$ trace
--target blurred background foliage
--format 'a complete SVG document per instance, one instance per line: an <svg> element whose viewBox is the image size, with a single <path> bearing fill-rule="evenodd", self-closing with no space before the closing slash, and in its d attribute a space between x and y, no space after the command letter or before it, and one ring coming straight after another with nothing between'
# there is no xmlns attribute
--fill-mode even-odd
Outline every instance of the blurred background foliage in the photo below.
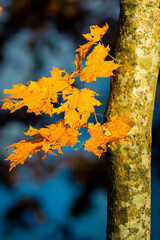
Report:
<svg viewBox="0 0 160 240"><path fill-rule="evenodd" d="M1 147L0 164L0 239L5 240L15 239L20 240L31 240L35 238L42 240L46 239L65 240L98 240L105 239L106 217L106 210L107 204L106 199L107 177L106 170L107 166L104 154L99 161L94 155L81 150L74 152L70 148L66 148L65 154L56 157L50 156L43 162L43 153L36 154L32 159L28 159L23 166L18 166L9 173L9 163L4 161L12 149L5 153L5 148L9 145L25 138L23 132L28 130L29 125L39 128L58 120L63 115L55 116L54 120L48 116L36 116L32 114L26 114L25 107L11 114L7 111L0 110L0 143ZM83 33L89 32L89 25L96 25L103 26L107 21L109 29L103 40L105 45L110 45L112 56L114 51L117 31L120 4L119 0L5 0L1 0L1 5L4 9L0 18L0 66L1 82L0 87L1 99L4 99L3 89L12 88L12 84L22 83L26 85L29 80L36 80L43 76L48 77L53 65L70 72L75 69L71 64L74 60L74 50L84 43ZM159 201L160 179L160 150L159 146L160 138L159 130L160 122L160 90L158 83L153 125L152 182L152 240L159 240L160 206ZM109 79L102 79L88 86L100 94L99 99L103 104L98 113L103 114L106 105L109 92ZM77 81L77 87L82 87ZM86 135L79 140L83 141ZM103 121L101 116L98 121Z"/></svg>

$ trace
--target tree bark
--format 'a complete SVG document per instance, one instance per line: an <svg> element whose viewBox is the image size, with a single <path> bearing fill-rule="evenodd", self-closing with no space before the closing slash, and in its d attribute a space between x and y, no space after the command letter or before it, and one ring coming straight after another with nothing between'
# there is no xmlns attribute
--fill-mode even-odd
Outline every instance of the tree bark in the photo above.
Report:
<svg viewBox="0 0 160 240"><path fill-rule="evenodd" d="M152 130L152 121L158 73L160 38L159 39L160 25L160 19L159 0L121 0L119 26L115 53L115 57L122 66L117 70L115 76L111 78L110 94L108 103L105 114L109 120L114 115L129 117L136 124L128 135L128 141L123 140L109 144L109 159L108 166L110 170L110 182L108 192L107 229L107 240L137 240L150 239L151 200L151 152Z"/></svg>

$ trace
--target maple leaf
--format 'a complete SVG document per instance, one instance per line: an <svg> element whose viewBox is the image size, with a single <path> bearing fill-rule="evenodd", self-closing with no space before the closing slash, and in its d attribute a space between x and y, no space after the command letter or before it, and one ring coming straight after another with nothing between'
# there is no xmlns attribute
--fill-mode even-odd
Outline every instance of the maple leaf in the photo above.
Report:
<svg viewBox="0 0 160 240"><path fill-rule="evenodd" d="M53 66L51 72L50 70L51 76L51 77L56 85L57 88L58 86L59 91L63 91L64 88L68 87L72 84L73 84L75 80L71 77L70 76L65 70L60 70L60 69ZM62 73L65 73L64 77L63 75L62 77ZM64 83L64 87L63 85Z"/></svg>
<svg viewBox="0 0 160 240"><path fill-rule="evenodd" d="M73 63L78 71L79 72L83 71L82 70L82 63L80 53L76 54L76 59Z"/></svg>
<svg viewBox="0 0 160 240"><path fill-rule="evenodd" d="M93 44L95 44L99 41L100 41L103 36L107 31L109 27L107 23L106 24L106 25L101 28L99 26L95 25L90 26L90 33L84 34L82 34L89 42L85 44L80 46L75 52L79 52L80 56L80 57L85 58L86 55L89 50Z"/></svg>
<svg viewBox="0 0 160 240"><path fill-rule="evenodd" d="M42 158L44 159L49 153L55 155L57 155L57 153L63 153L61 149L65 146L71 145L72 146L79 142L77 137L81 134L75 129L69 127L64 124L64 121L60 120L54 124L49 125L44 128L39 129L39 130L34 128L30 126L29 130L23 134L28 135L34 137L34 139L23 140L17 143L15 143L7 147L7 149L11 147L15 147L14 154L10 154L5 160L9 160L11 161L10 168L10 172L18 163L23 164L27 157L31 157L32 155L33 154L38 152L39 151L43 151L47 154Z"/></svg>
<svg viewBox="0 0 160 240"><path fill-rule="evenodd" d="M94 41L94 43L95 43L101 40L101 39L107 31L109 27L107 23L106 24L106 25L101 28L97 25L94 25L90 26L90 32L92 33L82 34L88 41Z"/></svg>
<svg viewBox="0 0 160 240"><path fill-rule="evenodd" d="M66 94L72 92L72 87L71 85L74 81L74 79L67 73L63 70L63 71L58 69L58 68L53 67L52 71L51 72L51 77L48 78L44 77L40 78L37 82L33 81L29 82L28 86L25 86L22 84L13 85L13 89L5 89L4 92L6 94L10 94L10 96L9 97L4 99L4 103L2 107L2 109L10 109L11 113L23 107L23 106L27 106L28 108L27 112L34 112L36 116L37 115L41 114L42 112L50 115L51 116L53 115L52 110L54 109L53 102L57 102L58 98L58 93L64 91L65 91ZM64 77L61 73L65 73Z"/></svg>
<svg viewBox="0 0 160 240"><path fill-rule="evenodd" d="M72 128L79 126L80 122L80 114L74 109L67 109L69 110L65 112L64 121L65 119L65 124L69 124Z"/></svg>
<svg viewBox="0 0 160 240"><path fill-rule="evenodd" d="M85 58L86 55L89 50L93 44L95 44L93 40L92 41L82 45L76 50L75 51L75 52L79 52L79 54L81 58Z"/></svg>
<svg viewBox="0 0 160 240"><path fill-rule="evenodd" d="M101 104L95 97L96 93L90 89L84 88L80 90L75 88L72 94L63 96L63 100L67 100L67 101L63 103L60 107L53 110L53 112L58 114L62 112L65 112L65 123L70 125L72 127L81 126L80 124L83 124L87 122L90 115L90 114L94 112L94 106L100 106ZM79 118L78 116L79 113ZM79 120L79 124L78 123Z"/></svg>
<svg viewBox="0 0 160 240"><path fill-rule="evenodd" d="M85 146L85 150L90 151L88 152L92 152L99 157L100 157L103 152L106 151L107 151L106 141L105 140L107 139L104 139L102 129L102 125L98 122L94 125L93 123L89 124L88 125L88 131L91 136L88 140L84 142L83 146ZM101 149L99 149L97 148L101 147Z"/></svg>
<svg viewBox="0 0 160 240"><path fill-rule="evenodd" d="M89 83L92 81L96 81L96 78L101 77L108 77L114 75L112 71L116 69L121 65L115 64L113 60L109 61L105 61L106 56L107 56L110 49L109 46L105 47L100 43L99 43L88 56L85 64L87 65L81 72L80 79L81 81L85 81Z"/></svg>
<svg viewBox="0 0 160 240"><path fill-rule="evenodd" d="M118 117L116 116L112 118L110 122L104 123L102 126L98 121L96 124L90 123L88 125L88 131L91 136L91 138L84 142L83 146L85 146L85 149L92 152L100 158L100 157L102 153L107 151L107 145L105 145L111 141L116 141L123 138L127 137L128 132L130 131L134 124L133 123L129 118L125 117Z"/></svg>

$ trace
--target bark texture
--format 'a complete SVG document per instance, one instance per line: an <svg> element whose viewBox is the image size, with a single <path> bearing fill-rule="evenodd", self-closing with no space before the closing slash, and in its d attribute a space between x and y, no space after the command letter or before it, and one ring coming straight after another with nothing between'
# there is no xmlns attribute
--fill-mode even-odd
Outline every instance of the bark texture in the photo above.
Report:
<svg viewBox="0 0 160 240"><path fill-rule="evenodd" d="M159 50L160 46L159 31L160 15L159 0L121 0L120 17L118 34L116 46L115 57L122 66L116 71L116 75L111 78L111 86L109 99L105 115L109 118L115 115L124 116L128 116L134 121L135 125L128 135L128 142L122 140L118 143L114 142L109 145L109 156L110 182L108 192L107 233L107 240L150 240L151 189L151 162L152 120L158 74Z"/></svg>

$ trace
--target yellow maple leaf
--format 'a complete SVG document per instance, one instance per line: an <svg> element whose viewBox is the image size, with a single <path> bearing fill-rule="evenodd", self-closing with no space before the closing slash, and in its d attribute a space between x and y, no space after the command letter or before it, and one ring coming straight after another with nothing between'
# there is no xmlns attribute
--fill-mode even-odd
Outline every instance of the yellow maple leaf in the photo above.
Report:
<svg viewBox="0 0 160 240"><path fill-rule="evenodd" d="M10 109L11 113L23 107L23 106L27 106L28 108L27 112L33 112L37 115L44 113L48 114L51 116L53 115L52 111L54 108L52 103L57 101L59 92L65 91L66 94L72 92L72 88L71 85L74 81L74 79L67 73L63 70L63 71L53 67L52 71L51 72L51 77L48 78L44 77L40 78L37 82L33 81L29 82L28 86L25 86L22 84L13 85L13 89L5 89L3 93L11 95L9 97L4 99L4 103L2 107L2 109ZM66 75L62 76L62 74L63 73Z"/></svg>
<svg viewBox="0 0 160 240"><path fill-rule="evenodd" d="M93 44L95 44L99 41L100 41L103 36L107 31L109 27L107 23L106 24L106 25L101 28L99 26L95 25L90 26L90 33L84 34L82 34L89 42L85 44L80 46L75 52L79 52L80 56L80 57L85 58L86 55L89 50Z"/></svg>
<svg viewBox="0 0 160 240"><path fill-rule="evenodd" d="M106 25L102 27L102 28L97 25L94 25L90 26L90 33L84 34L83 35L88 41L92 41L93 39L94 43L95 43L101 40L101 39L107 31L109 27L107 23L106 24Z"/></svg>
<svg viewBox="0 0 160 240"><path fill-rule="evenodd" d="M93 44L95 44L93 40L89 42L80 46L77 50L74 51L77 52L78 52L81 58L85 58L86 55L89 50Z"/></svg>
<svg viewBox="0 0 160 240"><path fill-rule="evenodd" d="M43 157L43 159L50 153L54 155L57 155L57 153L63 153L61 149L65 146L71 145L72 146L79 142L77 137L81 134L75 129L69 127L64 124L64 121L60 120L54 124L49 125L44 128L39 129L39 130L34 128L30 126L29 130L24 134L27 135L34 137L34 139L23 140L17 143L15 143L7 147L7 149L11 147L15 147L14 154L10 154L5 160L9 160L11 161L10 168L10 172L18 163L23 164L27 157L31 157L32 155L33 154L38 152L39 151L43 151L47 154Z"/></svg>
<svg viewBox="0 0 160 240"><path fill-rule="evenodd" d="M81 72L80 79L81 81L85 81L89 83L92 81L96 81L96 78L101 77L108 77L114 75L113 72L116 69L121 65L116 64L113 60L109 61L105 61L106 56L107 56L110 49L109 46L105 47L100 43L99 43L88 56L86 60L86 65L87 65Z"/></svg>
<svg viewBox="0 0 160 240"><path fill-rule="evenodd" d="M72 78L70 76L65 70L60 70L60 69L53 66L51 72L50 70L51 76L51 77L54 83L57 84L57 88L60 88L59 91L63 91L64 88L68 87L72 84L73 84L75 80ZM64 76L61 75L64 73ZM65 86L62 85L64 84Z"/></svg>
<svg viewBox="0 0 160 240"><path fill-rule="evenodd" d="M106 142L103 137L102 126L98 121L95 125L93 123L89 124L88 125L88 132L90 133L91 137L86 141L85 141L83 145L85 146L85 150L90 151L88 152L92 152L99 157L100 157L103 152L107 150L106 143ZM101 149L98 148L100 147Z"/></svg>
<svg viewBox="0 0 160 240"><path fill-rule="evenodd" d="M80 52L77 54L76 55L76 59L73 63L78 71L79 72L83 71L82 70L82 63L81 59Z"/></svg>
<svg viewBox="0 0 160 240"><path fill-rule="evenodd" d="M65 124L69 124L72 128L74 128L78 126L79 126L80 122L80 114L74 109L67 109L69 110L65 112L65 118L64 116Z"/></svg>
<svg viewBox="0 0 160 240"><path fill-rule="evenodd" d="M65 114L66 124L70 124L71 128L72 127L78 126L76 127L82 126L79 124L85 123L87 122L90 115L90 114L94 112L94 106L100 106L101 104L95 97L96 93L90 89L84 88L80 90L75 88L72 94L63 96L63 100L68 100L59 107L60 108L55 108L53 111L53 112L58 114L62 112L66 112ZM79 114L79 118L77 114L77 112ZM80 120L78 125L78 119ZM75 118L74 116L75 113ZM71 115L70 117L68 116ZM66 115L67 113L67 117Z"/></svg>
<svg viewBox="0 0 160 240"><path fill-rule="evenodd" d="M85 112L81 112L80 119L79 126L82 126L88 122L88 118L90 117L90 112L84 111Z"/></svg>
<svg viewBox="0 0 160 240"><path fill-rule="evenodd" d="M133 126L134 125L132 121L130 121L130 119L126 117L118 117L116 116L112 118L110 122L105 123L102 125L98 122L94 125L93 123L89 124L88 125L88 132L90 133L91 137L91 138L84 142L85 149L92 152L99 157L100 157L103 152L107 151L107 145L105 145L111 141L116 141L123 138L127 137L127 135L130 130Z"/></svg>
<svg viewBox="0 0 160 240"><path fill-rule="evenodd" d="M84 88L80 90L79 93L77 100L77 108L80 113L86 112L93 113L95 109L94 110L94 106L100 106L101 104L102 103L95 98L96 94L97 96L99 95L95 92L89 89L85 88Z"/></svg>
<svg viewBox="0 0 160 240"><path fill-rule="evenodd" d="M107 122L102 125L103 127L103 131L106 136L110 136L111 141L114 140L124 138L126 137L128 133L134 125L133 121L131 121L131 119L127 117L121 117L115 116L111 118L111 121ZM111 134L108 134L109 133Z"/></svg>

